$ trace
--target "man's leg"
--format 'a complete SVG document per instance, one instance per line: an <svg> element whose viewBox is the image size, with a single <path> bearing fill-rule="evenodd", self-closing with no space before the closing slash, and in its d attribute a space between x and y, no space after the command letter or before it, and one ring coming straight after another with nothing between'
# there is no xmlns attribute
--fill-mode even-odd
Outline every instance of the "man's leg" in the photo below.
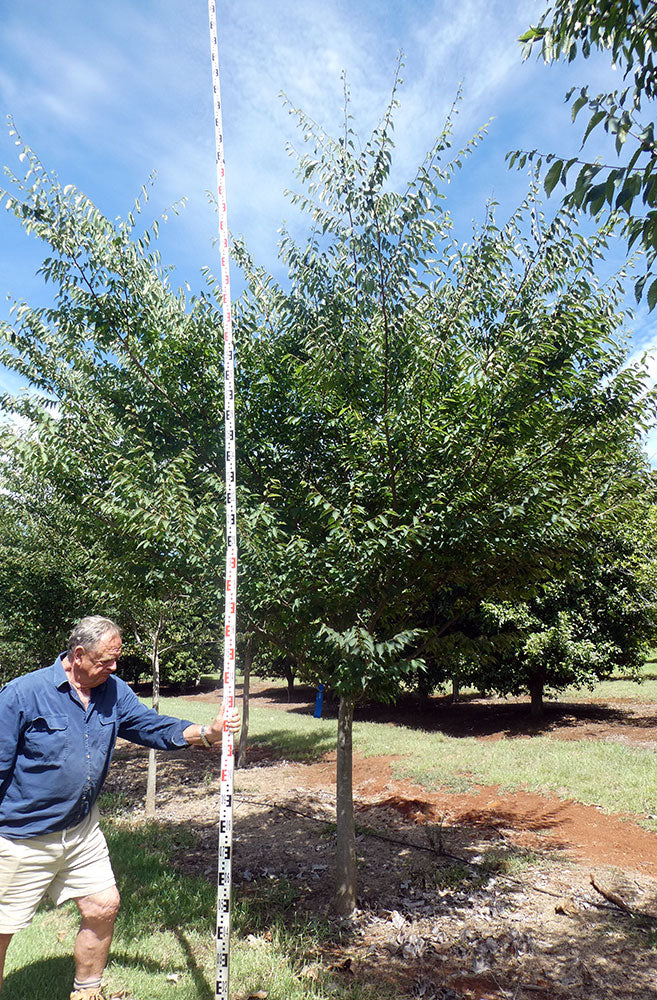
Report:
<svg viewBox="0 0 657 1000"><path fill-rule="evenodd" d="M118 889L114 886L98 893L75 899L82 918L74 949L76 982L81 984L99 981L105 967L113 934L115 920L119 907L120 898Z"/></svg>
<svg viewBox="0 0 657 1000"><path fill-rule="evenodd" d="M10 941L13 936L12 934L0 934L0 989L2 985L5 960L7 949Z"/></svg>

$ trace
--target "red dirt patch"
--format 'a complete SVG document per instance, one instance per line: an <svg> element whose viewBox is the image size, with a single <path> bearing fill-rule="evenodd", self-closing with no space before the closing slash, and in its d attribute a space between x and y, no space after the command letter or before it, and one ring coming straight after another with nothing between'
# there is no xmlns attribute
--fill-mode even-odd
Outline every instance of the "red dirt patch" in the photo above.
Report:
<svg viewBox="0 0 657 1000"><path fill-rule="evenodd" d="M374 807L391 808L416 824L443 824L447 827L474 828L493 831L519 846L546 851L559 851L576 860L640 871L657 879L657 834L642 829L632 819L606 814L596 807L522 791L503 793L494 786L477 786L466 792L454 793L430 790L407 781L399 781L392 776L390 766L395 757L354 758L354 795L361 817ZM318 764L298 765L298 781L307 787L332 787L335 779L335 759L330 756Z"/></svg>

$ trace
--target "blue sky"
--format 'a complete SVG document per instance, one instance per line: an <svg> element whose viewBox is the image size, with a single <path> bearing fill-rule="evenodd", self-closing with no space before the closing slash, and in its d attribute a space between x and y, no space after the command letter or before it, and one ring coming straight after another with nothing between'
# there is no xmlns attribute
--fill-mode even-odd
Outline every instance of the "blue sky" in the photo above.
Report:
<svg viewBox="0 0 657 1000"><path fill-rule="evenodd" d="M279 226L294 215L283 193L294 181L285 143L295 139L294 123L281 104L280 92L330 129L338 129L342 111L342 69L347 73L357 125L364 134L376 123L388 97L399 50L405 53L404 83L396 129L396 174L400 179L411 173L439 131L461 82L463 95L456 138L460 144L490 118L489 135L448 191L458 234L465 239L491 196L500 202L502 216L511 211L526 192L527 174L507 171L503 156L510 148L533 148L575 155L580 130L570 125L570 112L563 99L570 85L618 83L604 58L549 68L533 59L523 64L517 36L540 16L544 4L524 0L298 0L217 0L227 179L229 226L244 238L258 261L274 269ZM77 184L111 217L126 213L153 168L159 175L149 206L155 216L184 196L186 209L162 228L161 248L166 262L177 265L179 280L198 288L202 264L219 270L212 240L218 223L206 196L215 186L207 3L203 0L29 0L1 0L0 23L3 51L0 61L0 108L14 117L19 132L63 182ZM0 220L0 316L8 315L5 295L37 302L46 296L34 274L42 256L39 246L23 234L14 218L3 212ZM637 351L657 345L657 320L640 308L631 327ZM13 139L0 130L0 160L17 167ZM0 387L16 385L11 375L0 373ZM649 452L657 457L657 438L649 442Z"/></svg>

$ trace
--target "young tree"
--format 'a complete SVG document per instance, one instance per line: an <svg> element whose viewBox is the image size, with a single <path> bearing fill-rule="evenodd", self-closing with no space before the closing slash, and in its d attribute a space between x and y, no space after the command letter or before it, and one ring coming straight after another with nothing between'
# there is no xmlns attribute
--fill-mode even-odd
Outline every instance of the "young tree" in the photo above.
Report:
<svg viewBox="0 0 657 1000"><path fill-rule="evenodd" d="M545 177L545 189L549 196L559 182L566 190L565 204L585 210L595 218L615 210L625 217L629 248L637 244L645 253L647 268L634 287L638 301L647 285L647 303L651 310L657 301L657 280L654 269L657 252L657 153L652 117L645 117L657 93L657 67L653 61L657 42L657 8L653 0L628 0L601 3L596 0L556 0L547 9L536 27L530 27L522 37L525 58L538 47L546 64L562 58L572 61L580 55L587 59L594 50L608 51L613 66L620 68L623 74L623 87L595 95L586 87L570 89L566 99L572 103L572 121L585 109L590 113L583 133L582 148L593 131L603 130L615 139L616 165L562 157L557 154L509 153L510 164L524 165L527 160L550 165Z"/></svg>
<svg viewBox="0 0 657 1000"><path fill-rule="evenodd" d="M588 241L575 232L567 212L547 223L531 197L506 226L497 227L491 211L473 244L461 248L452 241L441 189L463 154L448 164L449 124L408 186L399 193L391 183L393 97L381 124L362 146L346 114L344 132L336 140L300 112L295 112L309 149L298 154L298 174L306 190L292 199L311 216L313 233L303 247L284 234L280 252L289 272L290 289L281 287L237 247L249 287L239 311L238 416L249 454L242 454L242 487L253 497L241 534L251 613L262 638L272 634L266 622L282 624L274 643L296 657L306 678L326 681L340 699L338 730L338 910L349 913L356 900L351 754L353 708L363 695L392 698L405 678L439 654L460 619L483 600L530 595L571 552L590 525L601 522L642 488L645 471L633 443L650 418L652 402L645 394L645 375L613 341L620 320L614 288L597 288L594 265L604 248L606 232Z"/></svg>

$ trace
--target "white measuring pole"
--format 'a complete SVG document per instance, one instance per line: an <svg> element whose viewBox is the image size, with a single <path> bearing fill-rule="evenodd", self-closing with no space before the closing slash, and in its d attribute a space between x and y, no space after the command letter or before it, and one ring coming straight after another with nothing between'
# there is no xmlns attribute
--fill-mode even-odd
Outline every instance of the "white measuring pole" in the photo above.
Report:
<svg viewBox="0 0 657 1000"><path fill-rule="evenodd" d="M226 476L226 571L223 699L224 711L233 710L235 703L236 589L237 581L236 484L234 398L234 359L229 270L229 254L219 68L216 0L209 0L209 18L213 87L219 222L220 234L224 343L225 462ZM220 813L217 899L217 965L215 997L219 1000L229 1000L230 919L231 915L233 782L234 772L234 748L233 737L224 724L221 760Z"/></svg>

